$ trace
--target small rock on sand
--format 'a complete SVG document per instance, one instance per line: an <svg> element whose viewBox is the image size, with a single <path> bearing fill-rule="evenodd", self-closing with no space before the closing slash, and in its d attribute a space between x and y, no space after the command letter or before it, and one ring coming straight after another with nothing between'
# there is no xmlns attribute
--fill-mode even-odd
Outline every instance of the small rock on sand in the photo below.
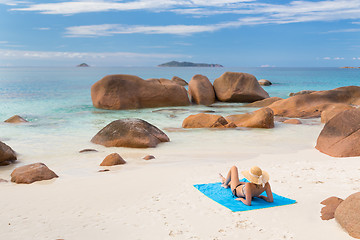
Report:
<svg viewBox="0 0 360 240"><path fill-rule="evenodd" d="M102 166L109 166L125 164L127 162L117 153L113 153L109 155L103 160L103 162L99 165Z"/></svg>
<svg viewBox="0 0 360 240"><path fill-rule="evenodd" d="M35 164L31 164L16 168L11 174L11 181L17 183L21 183L28 184L32 183L36 181L49 180L53 178L57 178L58 176L44 164L42 163L33 163Z"/></svg>
<svg viewBox="0 0 360 240"><path fill-rule="evenodd" d="M148 155L142 158L145 160L149 160L154 159L156 158L152 155Z"/></svg>
<svg viewBox="0 0 360 240"><path fill-rule="evenodd" d="M79 153L90 152L99 152L95 149L82 149L84 150L80 150Z"/></svg>

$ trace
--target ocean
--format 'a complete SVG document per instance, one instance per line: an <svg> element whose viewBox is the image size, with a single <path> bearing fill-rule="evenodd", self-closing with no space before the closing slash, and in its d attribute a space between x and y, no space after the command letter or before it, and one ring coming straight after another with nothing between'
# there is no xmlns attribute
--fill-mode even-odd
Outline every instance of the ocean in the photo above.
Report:
<svg viewBox="0 0 360 240"><path fill-rule="evenodd" d="M0 68L0 140L11 146L18 154L18 160L16 164L3 167L0 173L0 178L8 178L9 174L15 167L36 162L43 162L58 170L64 177L89 176L108 153L117 152L132 166L143 165L142 157L148 154L156 155L156 164L165 164L184 163L189 160L216 162L231 158L242 159L265 153L271 153L276 147L281 145L284 152L313 148L322 126L319 119L306 120L305 124L297 126L277 123L274 129L237 129L225 130L203 129L181 129L182 122L187 116L206 110L213 110L214 114L227 115L254 111L254 108L240 108L240 103L218 103L211 107L202 106L172 107L117 111L97 109L92 106L90 90L92 84L109 74L129 74L136 75L144 79L153 78L170 78L177 75L189 82L193 75L200 74L207 76L212 82L223 73L227 71L251 73L259 79L269 79L274 85L263 88L272 96L286 98L290 92L296 92L302 90L327 90L342 86L359 85L360 77L360 69L320 68L163 68L156 67L120 68L99 68L95 67L83 68L17 68ZM141 118L162 129L171 139L171 143L164 143L153 149L108 148L90 143L91 138L102 128L112 121L130 117ZM2 122L16 113L30 122L22 124L10 124ZM100 152L81 154L77 151L85 148L94 148Z"/></svg>

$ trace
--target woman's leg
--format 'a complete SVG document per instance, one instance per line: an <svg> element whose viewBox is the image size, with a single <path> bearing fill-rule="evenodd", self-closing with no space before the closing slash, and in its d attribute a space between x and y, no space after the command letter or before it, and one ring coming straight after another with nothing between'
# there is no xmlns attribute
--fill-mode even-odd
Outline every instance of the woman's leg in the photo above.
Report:
<svg viewBox="0 0 360 240"><path fill-rule="evenodd" d="M240 184L238 174L238 170L236 166L233 166L228 173L227 177L226 179L221 176L222 177L224 181L223 182L223 186L225 187L230 185L232 191L236 186L238 186Z"/></svg>

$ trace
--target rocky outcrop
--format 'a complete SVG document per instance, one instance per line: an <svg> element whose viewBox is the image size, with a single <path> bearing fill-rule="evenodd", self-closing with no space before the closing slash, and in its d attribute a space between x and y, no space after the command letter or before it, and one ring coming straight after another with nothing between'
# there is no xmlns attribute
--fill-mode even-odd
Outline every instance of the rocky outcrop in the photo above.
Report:
<svg viewBox="0 0 360 240"><path fill-rule="evenodd" d="M271 108L273 110L275 115L293 118L307 118L320 117L321 113L328 108L337 103L349 104L353 104L359 100L360 96L360 87L354 86L348 86L325 91L318 91L306 94L298 95L279 101L275 102L267 107Z"/></svg>
<svg viewBox="0 0 360 240"><path fill-rule="evenodd" d="M20 167L16 168L11 174L11 181L17 183L21 183L28 184L32 183L36 181L48 180L53 178L57 178L58 176L44 164L42 163L35 163L33 164L27 165Z"/></svg>
<svg viewBox="0 0 360 240"><path fill-rule="evenodd" d="M347 157L360 156L360 109L354 109L350 110L347 110L340 113L335 116L326 123L317 140L316 149L328 155L335 157Z"/></svg>
<svg viewBox="0 0 360 240"><path fill-rule="evenodd" d="M238 127L261 128L273 128L274 126L274 116L273 111L269 108L263 108L256 111L250 113L234 115L227 116L225 119L229 122L233 123Z"/></svg>
<svg viewBox="0 0 360 240"><path fill-rule="evenodd" d="M255 102L244 105L243 107L266 107L277 101L283 100L283 98L277 97L269 97L271 98L262 99L264 100L255 101Z"/></svg>
<svg viewBox="0 0 360 240"><path fill-rule="evenodd" d="M225 128L228 124L228 123L225 119L225 118L219 115L208 114L202 113L198 113L200 114L192 115L189 116L183 121L182 126L184 128Z"/></svg>
<svg viewBox="0 0 360 240"><path fill-rule="evenodd" d="M360 239L360 192L358 192L353 194L348 197L342 202L339 204L335 211L335 218L338 223L349 233L349 235L355 238Z"/></svg>
<svg viewBox="0 0 360 240"><path fill-rule="evenodd" d="M339 104L335 104L328 106L323 112L322 110L321 117L321 122L324 123L328 122L328 121L336 115L343 111L353 109L354 107L350 105L346 104L341 104L341 103Z"/></svg>
<svg viewBox="0 0 360 240"><path fill-rule="evenodd" d="M283 121L283 123L288 124L302 124L302 122L298 119L287 119Z"/></svg>
<svg viewBox="0 0 360 240"><path fill-rule="evenodd" d="M188 84L185 80L179 77L175 76L170 80L182 86L187 86Z"/></svg>
<svg viewBox="0 0 360 240"><path fill-rule="evenodd" d="M141 148L156 147L156 145L162 142L169 142L170 140L166 134L153 125L141 119L130 118L126 119L117 120L112 122L106 126L95 135L91 140L92 143L103 145L107 147L124 147Z"/></svg>
<svg viewBox="0 0 360 240"><path fill-rule="evenodd" d="M13 116L3 122L12 123L23 123L28 122L28 121L18 115L15 115Z"/></svg>
<svg viewBox="0 0 360 240"><path fill-rule="evenodd" d="M136 76L130 75L109 75L96 82L91 88L91 97L94 106L98 108L119 110L122 109L132 109L171 106L185 106L190 104L186 89L173 81L166 79L158 79L144 80Z"/></svg>
<svg viewBox="0 0 360 240"><path fill-rule="evenodd" d="M272 85L272 81L271 83L270 81L265 79L262 79L258 81L261 86L268 86Z"/></svg>
<svg viewBox="0 0 360 240"><path fill-rule="evenodd" d="M255 76L247 73L226 72L214 81L214 88L217 99L224 102L252 102L264 99L269 97L268 93L261 87L257 80Z"/></svg>
<svg viewBox="0 0 360 240"><path fill-rule="evenodd" d="M188 86L191 103L192 102L197 104L206 105L210 105L214 103L215 101L215 94L214 89L211 83L207 77L199 74L194 76L193 76L189 83L189 88Z"/></svg>
<svg viewBox="0 0 360 240"><path fill-rule="evenodd" d="M8 165L18 159L17 158L15 151L10 147L4 143L0 141L0 166L7 165Z"/></svg>
<svg viewBox="0 0 360 240"><path fill-rule="evenodd" d="M127 162L117 153L113 153L109 155L102 161L103 162L99 165L102 166L111 166L124 164Z"/></svg>

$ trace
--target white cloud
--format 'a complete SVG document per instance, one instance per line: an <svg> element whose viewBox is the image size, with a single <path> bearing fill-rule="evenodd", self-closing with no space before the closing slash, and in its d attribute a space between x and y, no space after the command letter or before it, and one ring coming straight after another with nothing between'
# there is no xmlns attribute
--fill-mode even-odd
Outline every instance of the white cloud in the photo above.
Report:
<svg viewBox="0 0 360 240"><path fill-rule="evenodd" d="M203 15L226 14L230 13L235 14L247 14L259 16L266 16L268 19L286 22L323 21L327 21L345 19L360 19L360 0L344 0L308 1L292 1L286 4L273 4L263 3L253 0L139 0L122 2L118 1L88 1L81 1L69 1L53 3L31 4L25 7L13 8L14 11L35 11L44 14L60 14L64 15L93 12L120 11L145 10L157 12L162 11L172 11L180 14L195 15Z"/></svg>
<svg viewBox="0 0 360 240"><path fill-rule="evenodd" d="M343 57L324 57L321 59L326 60L345 60L345 58Z"/></svg>
<svg viewBox="0 0 360 240"><path fill-rule="evenodd" d="M19 4L29 3L26 1L10 0L0 0L0 4L8 5L11 6L15 6Z"/></svg>
<svg viewBox="0 0 360 240"><path fill-rule="evenodd" d="M157 26L141 26L139 25L135 26L131 26L116 24L104 24L102 25L98 25L76 26L70 27L66 29L65 35L68 37L88 37L107 36L111 36L115 34L132 34L136 33L149 34L165 34L186 35L203 32L211 32L223 28L219 25L179 25Z"/></svg>
<svg viewBox="0 0 360 240"><path fill-rule="evenodd" d="M38 30L45 31L47 30L50 30L52 28L48 27L41 27L37 28L34 29Z"/></svg>
<svg viewBox="0 0 360 240"><path fill-rule="evenodd" d="M172 54L150 53L145 53L123 52L104 52L100 53L92 52L61 52L39 51L30 51L16 50L0 49L0 58L7 59L24 59L22 58L31 59L49 59L53 60L62 59L94 59L117 58L142 58L161 59L176 58L189 57L181 54Z"/></svg>
<svg viewBox="0 0 360 240"><path fill-rule="evenodd" d="M7 44L9 42L7 41L0 41L0 44Z"/></svg>
<svg viewBox="0 0 360 240"><path fill-rule="evenodd" d="M78 1L62 2L54 3L32 4L26 7L20 8L14 8L11 10L18 11L36 11L45 14L61 14L65 15L83 13L94 12L117 11L142 10L149 10L156 11L168 9L172 9L177 7L214 6L220 7L224 6L228 6L234 4L254 1L252 0L181 0L138 0L125 2L113 1L100 1Z"/></svg>
<svg viewBox="0 0 360 240"><path fill-rule="evenodd" d="M360 28L353 28L351 29L344 29L334 30L326 32L324 33L349 33L356 32L360 32Z"/></svg>
<svg viewBox="0 0 360 240"><path fill-rule="evenodd" d="M13 11L33 11L45 14L60 14L65 15L94 12L143 10L157 12L163 11L172 12L200 17L221 14L226 14L239 15L234 20L230 21L204 25L181 25L154 26L136 25L136 26L117 24L105 24L82 26L75 26L67 28L65 35L69 37L83 37L110 36L116 34L129 34L133 33L154 34L164 34L187 35L196 33L217 31L226 28L232 28L247 25L270 24L282 24L302 22L323 21L352 20L355 25L360 17L360 0L294 1L287 3L263 3L253 0L132 0L128 1L104 0L77 0L51 3L33 4L12 8ZM337 30L331 32L356 32L360 30L354 29L347 29L343 30ZM1 1L11 1L9 0L0 0Z"/></svg>

